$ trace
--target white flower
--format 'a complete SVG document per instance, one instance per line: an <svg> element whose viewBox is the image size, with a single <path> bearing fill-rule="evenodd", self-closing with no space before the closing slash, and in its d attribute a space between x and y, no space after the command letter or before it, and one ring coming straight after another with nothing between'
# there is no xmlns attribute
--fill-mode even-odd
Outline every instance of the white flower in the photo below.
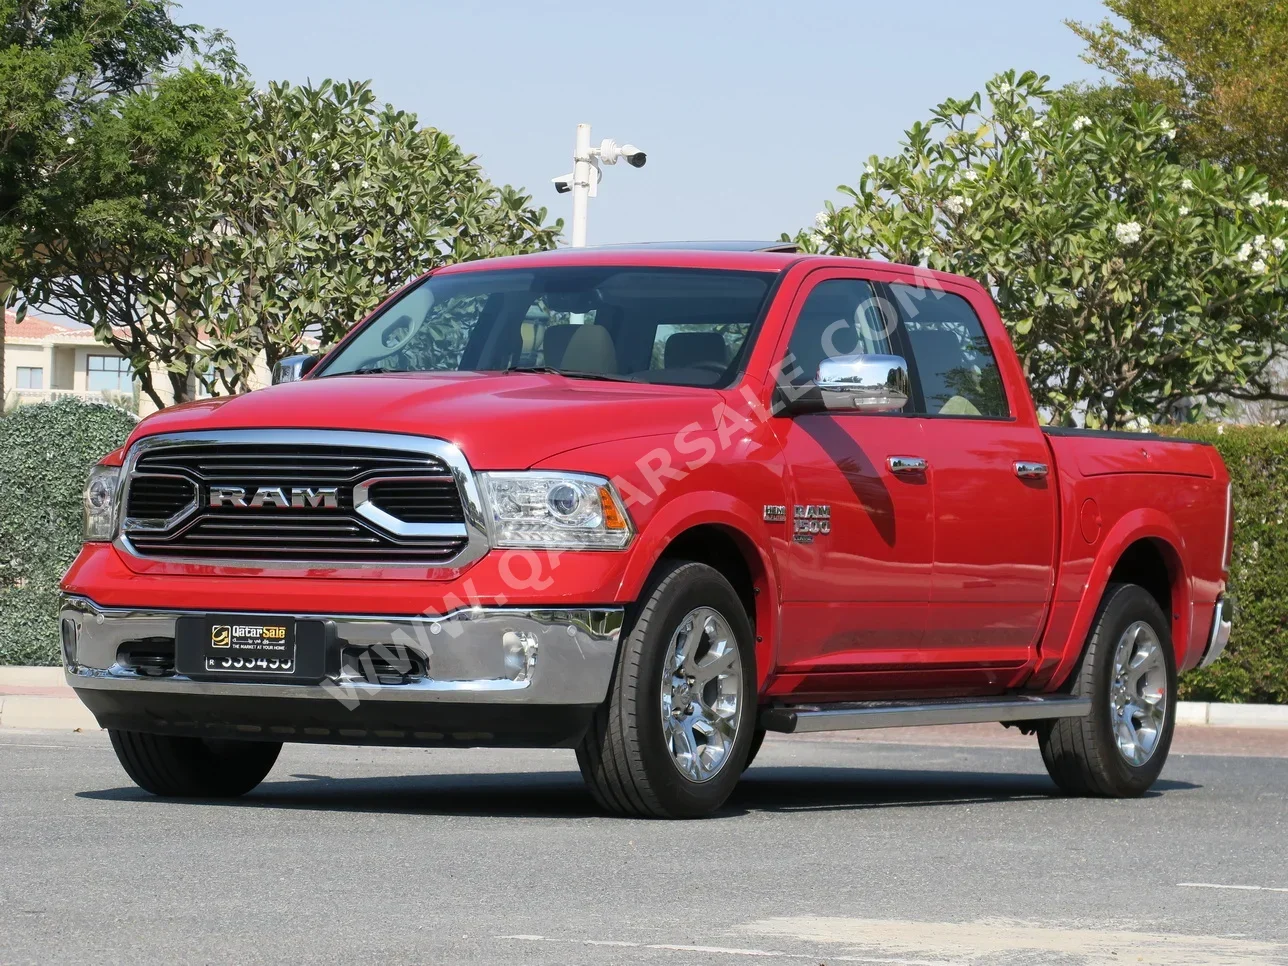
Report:
<svg viewBox="0 0 1288 966"><path fill-rule="evenodd" d="M1186 216L1190 214L1191 209L1186 206L1182 206L1178 209L1180 216Z"/></svg>
<svg viewBox="0 0 1288 966"><path fill-rule="evenodd" d="M331 170L338 172L340 169L340 164L336 161L332 161L331 166Z"/></svg>
<svg viewBox="0 0 1288 966"><path fill-rule="evenodd" d="M72 136L68 136L65 143L69 146L75 145L76 139Z"/></svg>
<svg viewBox="0 0 1288 966"><path fill-rule="evenodd" d="M1267 263L1262 259L1258 259L1250 265L1251 271L1256 274L1265 274L1268 268Z"/></svg>
<svg viewBox="0 0 1288 966"><path fill-rule="evenodd" d="M321 139L321 134L316 131L312 133L312 140L317 141Z"/></svg>
<svg viewBox="0 0 1288 966"><path fill-rule="evenodd" d="M814 221L815 226L820 229L825 229L829 222L829 212L822 210L815 214Z"/></svg>
<svg viewBox="0 0 1288 966"><path fill-rule="evenodd" d="M1255 208L1260 207L1268 203L1270 200L1268 193L1255 192L1250 195L1248 201L1249 205Z"/></svg>
<svg viewBox="0 0 1288 966"><path fill-rule="evenodd" d="M1166 122L1161 132L1161 136L1166 140L1170 140L1175 138L1177 131L1175 127L1170 122Z"/></svg>
<svg viewBox="0 0 1288 966"><path fill-rule="evenodd" d="M871 163L865 164L864 170L865 174L870 175L875 175L876 171L875 167Z"/></svg>
<svg viewBox="0 0 1288 966"><path fill-rule="evenodd" d="M1032 123L1035 128L1042 128L1045 123L1045 118L1041 116L1036 116Z"/></svg>
<svg viewBox="0 0 1288 966"><path fill-rule="evenodd" d="M997 89L999 94L1006 94L1010 93L1013 89L1011 85L1006 82L1000 83Z"/></svg>
<svg viewBox="0 0 1288 966"><path fill-rule="evenodd" d="M1019 136L1018 140L1023 143L1031 143L1031 136L1028 131L1024 131Z"/></svg>
<svg viewBox="0 0 1288 966"><path fill-rule="evenodd" d="M1131 245L1139 241L1142 231L1142 227L1137 221L1129 221L1115 226L1115 235L1120 244Z"/></svg>
<svg viewBox="0 0 1288 966"><path fill-rule="evenodd" d="M1217 432L1217 435L1224 435L1224 424L1218 424L1216 432Z"/></svg>
<svg viewBox="0 0 1288 966"><path fill-rule="evenodd" d="M1272 205L1283 208L1288 208L1288 199L1276 199L1270 202Z"/></svg>
<svg viewBox="0 0 1288 966"><path fill-rule="evenodd" d="M1264 251L1267 240L1265 234L1255 236L1253 243L1254 247L1259 251Z"/></svg>
<svg viewBox="0 0 1288 966"><path fill-rule="evenodd" d="M826 245L826 238L818 232L811 232L809 235L809 239L811 243L820 249L824 248Z"/></svg>
<svg viewBox="0 0 1288 966"><path fill-rule="evenodd" d="M1092 121L1088 116L1080 115L1073 121L1072 128L1075 132L1080 131L1092 125Z"/></svg>
<svg viewBox="0 0 1288 966"><path fill-rule="evenodd" d="M1235 255L1235 260L1241 262L1245 262L1249 260L1253 253L1253 247L1251 243L1244 243Z"/></svg>
<svg viewBox="0 0 1288 966"><path fill-rule="evenodd" d="M968 169L960 175L962 179L969 182L975 182L978 178L978 173L973 169Z"/></svg>
<svg viewBox="0 0 1288 966"><path fill-rule="evenodd" d="M962 214L974 204L971 198L960 195L954 195L945 199L943 203L943 207L952 214L957 215Z"/></svg>
<svg viewBox="0 0 1288 966"><path fill-rule="evenodd" d="M1187 177L1182 180L1181 184L1181 188L1186 191L1193 190L1194 185L1191 179Z"/></svg>
<svg viewBox="0 0 1288 966"><path fill-rule="evenodd" d="M1271 241L1271 246L1277 254L1283 254L1286 248L1288 248L1288 243L1282 238L1276 238Z"/></svg>

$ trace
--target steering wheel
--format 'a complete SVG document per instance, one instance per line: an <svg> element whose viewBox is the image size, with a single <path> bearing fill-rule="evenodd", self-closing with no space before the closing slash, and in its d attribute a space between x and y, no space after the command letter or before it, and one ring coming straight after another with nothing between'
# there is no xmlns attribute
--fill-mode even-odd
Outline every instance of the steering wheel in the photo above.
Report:
<svg viewBox="0 0 1288 966"><path fill-rule="evenodd" d="M387 358L401 351L411 342L423 326L426 315L422 316L419 322L413 320L410 315L404 314L395 319L392 325L387 328L386 332L393 331L403 325L407 325L407 332L399 339L392 343L385 341L383 337L381 341L386 353L379 358Z"/></svg>

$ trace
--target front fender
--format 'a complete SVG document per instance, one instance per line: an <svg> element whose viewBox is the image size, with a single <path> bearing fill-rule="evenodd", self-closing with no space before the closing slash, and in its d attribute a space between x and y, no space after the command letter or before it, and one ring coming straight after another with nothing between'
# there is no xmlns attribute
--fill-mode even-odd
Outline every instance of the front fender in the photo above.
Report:
<svg viewBox="0 0 1288 966"><path fill-rule="evenodd" d="M782 531L773 534L764 519L764 505L786 503L786 488L780 450L770 436L735 440L729 449L699 467L686 464L673 436L620 441L559 454L536 467L594 473L618 480L637 533L618 587L617 601L638 601L649 577L668 548L678 537L698 526L717 526L731 532L759 589L757 609L757 661L762 683L773 668L779 634L780 580L774 541L787 539ZM676 472L670 475L657 472L662 459Z"/></svg>

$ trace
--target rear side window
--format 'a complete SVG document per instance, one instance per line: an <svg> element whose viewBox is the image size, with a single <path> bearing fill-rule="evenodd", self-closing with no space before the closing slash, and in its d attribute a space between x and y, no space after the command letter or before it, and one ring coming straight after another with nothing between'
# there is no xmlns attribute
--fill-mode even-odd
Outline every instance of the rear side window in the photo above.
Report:
<svg viewBox="0 0 1288 966"><path fill-rule="evenodd" d="M900 309L912 355L913 377L919 383L924 415L1006 418L1010 413L997 362L979 319L967 300L953 293L901 284L892 284L891 292Z"/></svg>

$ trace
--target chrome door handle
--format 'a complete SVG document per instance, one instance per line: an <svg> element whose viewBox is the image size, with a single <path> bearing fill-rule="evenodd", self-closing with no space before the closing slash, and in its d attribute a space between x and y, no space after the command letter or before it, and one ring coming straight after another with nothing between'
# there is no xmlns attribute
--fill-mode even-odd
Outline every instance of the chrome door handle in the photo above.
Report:
<svg viewBox="0 0 1288 966"><path fill-rule="evenodd" d="M1042 479L1047 477L1049 472L1049 468L1047 464L1043 463L1023 461L1016 461L1014 464L1014 470L1015 474L1018 478L1027 480Z"/></svg>
<svg viewBox="0 0 1288 966"><path fill-rule="evenodd" d="M887 464L891 472L898 474L912 474L925 472L927 468L927 462L924 458L907 456L892 456L887 459Z"/></svg>

